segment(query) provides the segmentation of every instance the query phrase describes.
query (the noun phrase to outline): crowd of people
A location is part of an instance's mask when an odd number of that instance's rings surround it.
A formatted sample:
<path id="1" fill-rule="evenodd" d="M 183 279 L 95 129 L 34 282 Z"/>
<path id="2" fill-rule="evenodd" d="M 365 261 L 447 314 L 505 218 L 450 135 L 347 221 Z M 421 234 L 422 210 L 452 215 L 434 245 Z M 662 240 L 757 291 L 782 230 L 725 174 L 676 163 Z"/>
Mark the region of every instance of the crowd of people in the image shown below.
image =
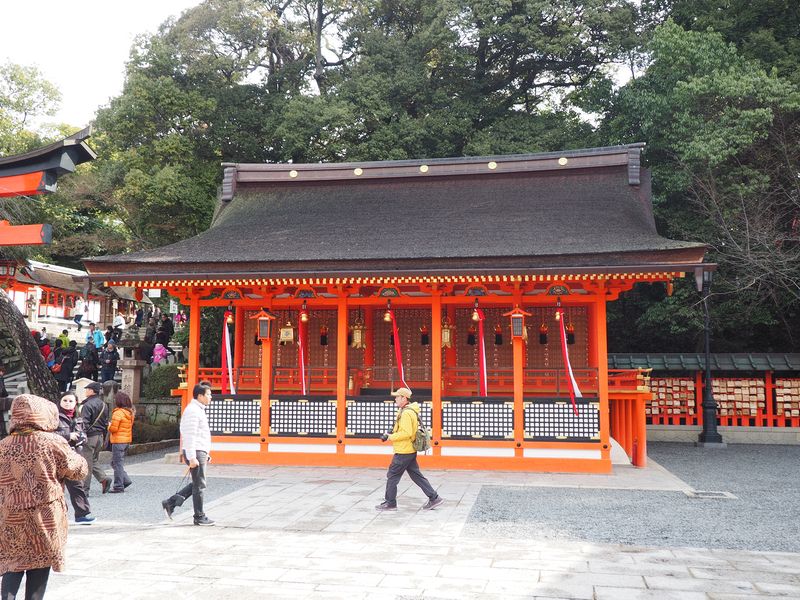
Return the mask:
<path id="1" fill-rule="evenodd" d="M 114 379 L 120 357 L 119 344 L 128 323 L 123 312 L 119 312 L 104 332 L 93 322 L 88 322 L 88 331 L 81 334 L 84 344 L 79 351 L 77 342 L 69 337 L 69 331 L 65 329 L 52 341 L 48 336 L 46 328 L 31 332 L 47 365 L 52 370 L 60 391 L 66 392 L 75 378 L 85 377 L 102 382 Z M 176 353 L 168 346 L 177 328 L 183 327 L 187 318 L 184 311 L 177 312 L 173 317 L 157 308 L 144 309 L 138 308 L 134 322 L 135 327 L 141 327 L 141 323 L 146 323 L 144 338 L 139 345 L 139 358 L 153 365 L 165 364 L 171 356 L 177 360 Z M 81 332 L 82 326 L 76 315 L 76 321 Z"/>
<path id="2" fill-rule="evenodd" d="M 5 387 L 4 370 L 0 365 L 0 527 L 4 533 L 0 549 L 1 599 L 14 599 L 25 580 L 25 598 L 43 598 L 51 570 L 63 570 L 68 511 L 65 494 L 69 496 L 75 524 L 92 524 L 95 520 L 89 500 L 92 479 L 97 479 L 102 494 L 122 494 L 133 483 L 125 468 L 125 456 L 132 441 L 135 410 L 129 395 L 117 389 L 113 382 L 120 357 L 118 346 L 128 322 L 121 311 L 104 333 L 94 322 L 88 323 L 88 331 L 83 332 L 86 311 L 84 302 L 73 318 L 84 344 L 81 348 L 66 329 L 52 339 L 44 327 L 31 333 L 62 394 L 57 404 L 30 394 L 19 395 L 12 401 Z M 186 313 L 178 313 L 173 317 L 156 309 L 139 309 L 133 325 L 147 327 L 140 349 L 140 358 L 158 364 L 167 361 L 170 354 L 169 343 L 177 327 L 183 327 Z M 193 464 L 193 482 L 180 498 L 189 498 L 196 487 L 195 504 L 202 506 L 203 477 L 197 478 L 205 466 L 198 463 L 208 445 L 200 440 Z M 81 403 L 72 386 L 75 376 L 93 379 L 84 389 L 85 397 Z M 100 451 L 110 448 L 112 476 L 99 463 Z M 10 416 L 7 428 L 5 414 Z"/>

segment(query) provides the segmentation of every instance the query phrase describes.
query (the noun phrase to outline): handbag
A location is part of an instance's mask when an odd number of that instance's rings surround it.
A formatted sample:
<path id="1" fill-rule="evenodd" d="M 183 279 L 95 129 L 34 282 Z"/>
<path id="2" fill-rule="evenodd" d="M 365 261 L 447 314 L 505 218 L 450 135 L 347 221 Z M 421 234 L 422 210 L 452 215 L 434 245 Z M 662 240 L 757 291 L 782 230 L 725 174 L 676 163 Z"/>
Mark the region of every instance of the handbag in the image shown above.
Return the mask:
<path id="1" fill-rule="evenodd" d="M 61 372 L 63 360 L 62 358 L 62 361 L 58 363 L 53 364 L 50 368 L 52 373 L 57 374 Z"/>

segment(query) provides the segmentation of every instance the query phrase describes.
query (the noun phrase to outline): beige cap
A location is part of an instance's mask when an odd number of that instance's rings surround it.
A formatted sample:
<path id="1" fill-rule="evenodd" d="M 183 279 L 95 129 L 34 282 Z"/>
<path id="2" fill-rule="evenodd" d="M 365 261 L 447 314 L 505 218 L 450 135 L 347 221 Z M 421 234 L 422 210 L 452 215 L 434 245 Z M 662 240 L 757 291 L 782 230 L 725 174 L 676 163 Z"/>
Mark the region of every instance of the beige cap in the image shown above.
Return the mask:
<path id="1" fill-rule="evenodd" d="M 401 396 L 407 398 L 405 399 L 409 399 L 412 395 L 412 391 L 409 389 L 405 387 L 401 387 L 396 390 L 397 391 L 391 392 L 392 397 L 393 396 Z"/>

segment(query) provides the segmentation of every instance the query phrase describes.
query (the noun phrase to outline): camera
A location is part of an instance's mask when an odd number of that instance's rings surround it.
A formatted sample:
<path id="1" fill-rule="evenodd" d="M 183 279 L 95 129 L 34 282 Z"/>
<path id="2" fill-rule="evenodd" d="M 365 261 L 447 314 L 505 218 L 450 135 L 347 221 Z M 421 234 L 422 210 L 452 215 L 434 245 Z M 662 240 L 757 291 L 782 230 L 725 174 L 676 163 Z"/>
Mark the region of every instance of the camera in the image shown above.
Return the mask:
<path id="1" fill-rule="evenodd" d="M 87 443 L 88 438 L 84 430 L 84 425 L 82 417 L 77 417 L 74 419 L 75 425 L 74 433 L 78 434 L 78 439 L 70 442 L 70 445 L 74 447 L 77 450 Z"/>

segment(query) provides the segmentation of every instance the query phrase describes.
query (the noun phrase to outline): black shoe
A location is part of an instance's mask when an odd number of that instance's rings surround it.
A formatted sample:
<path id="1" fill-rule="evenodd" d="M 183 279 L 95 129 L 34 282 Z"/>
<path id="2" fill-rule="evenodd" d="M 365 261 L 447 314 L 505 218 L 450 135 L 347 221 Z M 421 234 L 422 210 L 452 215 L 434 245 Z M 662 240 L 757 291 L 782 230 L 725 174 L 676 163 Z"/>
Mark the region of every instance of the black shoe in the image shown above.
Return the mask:
<path id="1" fill-rule="evenodd" d="M 111 480 L 107 479 L 106 479 L 101 482 L 102 494 L 106 494 L 109 490 L 111 486 Z"/>
<path id="2" fill-rule="evenodd" d="M 168 519 L 172 520 L 172 516 L 175 509 L 175 505 L 169 500 L 171 499 L 167 499 L 162 501 L 162 507 Z"/>
<path id="3" fill-rule="evenodd" d="M 421 507 L 425 510 L 430 510 L 435 508 L 443 503 L 445 501 L 441 497 L 437 495 L 434 499 L 428 499 L 430 500 Z"/>
<path id="4" fill-rule="evenodd" d="M 112 488 L 109 493 L 115 494 L 120 493 L 124 493 L 124 491 L 126 490 L 122 489 Z"/>
<path id="5" fill-rule="evenodd" d="M 204 515 L 205 516 L 199 517 L 195 517 L 193 521 L 194 525 L 201 526 L 214 526 L 215 522 Z"/>
<path id="6" fill-rule="evenodd" d="M 131 485 L 134 482 L 130 481 L 126 483 L 125 482 L 123 488 L 125 489 Z"/>
<path id="7" fill-rule="evenodd" d="M 391 504 L 385 501 L 380 504 L 375 506 L 376 510 L 383 511 L 396 511 L 397 509 L 397 505 L 395 504 Z"/>

